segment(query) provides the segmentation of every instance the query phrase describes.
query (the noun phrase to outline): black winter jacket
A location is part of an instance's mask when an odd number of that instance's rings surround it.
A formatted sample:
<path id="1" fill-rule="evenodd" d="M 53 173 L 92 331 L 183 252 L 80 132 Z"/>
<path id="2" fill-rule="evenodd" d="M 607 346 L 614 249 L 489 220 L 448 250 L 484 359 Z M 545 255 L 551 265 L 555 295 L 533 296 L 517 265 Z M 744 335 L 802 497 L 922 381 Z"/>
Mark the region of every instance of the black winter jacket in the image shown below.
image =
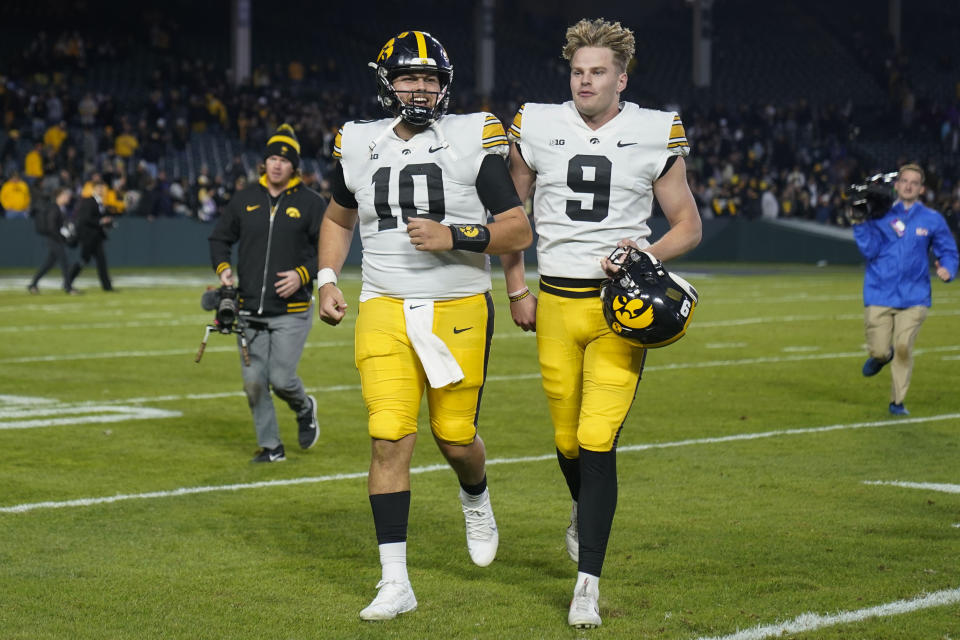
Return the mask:
<path id="1" fill-rule="evenodd" d="M 273 207 L 263 176 L 260 181 L 236 193 L 226 207 L 209 238 L 210 254 L 213 267 L 218 274 L 231 267 L 238 279 L 239 308 L 242 315 L 272 316 L 309 310 L 318 265 L 317 255 L 319 227 L 326 202 L 319 194 L 303 185 L 298 176 L 292 179 Z M 277 295 L 274 285 L 279 278 L 276 273 L 295 269 L 303 285 L 291 297 L 284 299 Z M 235 268 L 231 265 L 232 246 L 237 245 L 237 264 Z"/>

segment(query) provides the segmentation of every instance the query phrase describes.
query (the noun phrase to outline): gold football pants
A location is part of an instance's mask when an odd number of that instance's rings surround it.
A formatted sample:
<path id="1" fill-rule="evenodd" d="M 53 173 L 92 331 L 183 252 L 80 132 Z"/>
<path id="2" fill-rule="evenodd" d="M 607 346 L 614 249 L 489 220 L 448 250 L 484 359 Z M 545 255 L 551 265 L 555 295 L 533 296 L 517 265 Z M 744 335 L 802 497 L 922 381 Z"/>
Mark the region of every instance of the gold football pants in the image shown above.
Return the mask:
<path id="1" fill-rule="evenodd" d="M 464 380 L 438 389 L 429 387 L 423 367 L 407 336 L 402 299 L 379 297 L 360 303 L 355 334 L 355 361 L 361 377 L 362 394 L 369 413 L 368 429 L 371 438 L 395 441 L 416 431 L 421 399 L 426 388 L 431 430 L 439 440 L 458 445 L 470 444 L 476 436 L 477 422 L 493 329 L 493 304 L 489 293 L 434 303 L 433 333 L 442 339 L 458 362 L 464 374 Z"/>
<path id="2" fill-rule="evenodd" d="M 634 399 L 645 357 L 645 349 L 634 346 L 611 331 L 604 320 L 599 296 L 583 297 L 567 297 L 545 292 L 541 286 L 536 318 L 538 349 L 543 388 L 547 397 L 555 434 L 556 447 L 564 457 L 571 459 L 579 457 L 578 447 L 597 452 L 610 452 Z"/>

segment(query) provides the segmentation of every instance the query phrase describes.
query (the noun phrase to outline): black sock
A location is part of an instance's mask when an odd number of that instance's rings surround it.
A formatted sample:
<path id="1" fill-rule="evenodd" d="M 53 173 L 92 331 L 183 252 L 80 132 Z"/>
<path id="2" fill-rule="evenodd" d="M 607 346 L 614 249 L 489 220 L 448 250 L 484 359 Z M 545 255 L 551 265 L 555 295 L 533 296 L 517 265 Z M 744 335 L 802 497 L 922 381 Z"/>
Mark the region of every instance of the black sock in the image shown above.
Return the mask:
<path id="1" fill-rule="evenodd" d="M 573 500 L 579 502 L 581 482 L 580 462 L 579 459 L 568 459 L 557 449 L 557 457 L 559 465 L 564 477 Z"/>
<path id="2" fill-rule="evenodd" d="M 580 548 L 578 570 L 600 578 L 617 502 L 616 449 L 606 452 L 596 452 L 580 448 L 580 469 L 582 480 L 578 510 L 579 538 Z"/>
<path id="3" fill-rule="evenodd" d="M 466 493 L 472 496 L 479 496 L 487 489 L 487 478 L 485 474 L 480 483 L 473 485 L 466 485 L 461 480 L 460 486 Z"/>
<path id="4" fill-rule="evenodd" d="M 407 537 L 408 520 L 410 503 L 410 490 L 393 493 L 370 495 L 369 499 L 372 508 L 378 545 L 406 541 Z"/>

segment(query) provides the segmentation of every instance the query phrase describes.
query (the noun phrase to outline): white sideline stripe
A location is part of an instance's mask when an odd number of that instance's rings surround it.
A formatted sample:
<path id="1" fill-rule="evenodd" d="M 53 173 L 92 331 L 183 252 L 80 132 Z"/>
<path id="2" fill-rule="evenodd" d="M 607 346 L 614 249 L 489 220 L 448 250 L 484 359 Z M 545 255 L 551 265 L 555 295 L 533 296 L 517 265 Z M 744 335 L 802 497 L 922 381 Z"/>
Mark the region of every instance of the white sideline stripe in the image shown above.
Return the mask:
<path id="1" fill-rule="evenodd" d="M 864 358 L 864 351 L 818 354 L 810 354 L 688 363 L 679 363 L 668 365 L 654 365 L 645 367 L 643 371 L 655 371 L 696 368 L 706 368 L 718 366 L 734 366 L 748 364 L 758 364 L 848 358 Z M 105 359 L 135 357 L 180 356 L 194 356 L 196 352 L 188 349 L 171 349 L 169 350 L 137 351 L 122 351 L 118 352 L 17 357 L 0 359 L 0 364 L 18 364 L 40 362 L 54 362 L 91 359 Z M 922 355 L 932 353 L 960 351 L 960 345 L 947 345 L 936 347 L 914 349 L 914 355 Z M 352 341 L 307 342 L 306 348 L 321 348 L 353 346 Z M 217 352 L 235 352 L 237 348 L 232 345 L 207 347 L 204 353 Z M 531 334 L 512 334 L 503 338 L 510 339 L 530 337 Z"/>
<path id="2" fill-rule="evenodd" d="M 863 484 L 870 485 L 882 485 L 916 489 L 927 490 L 949 493 L 960 493 L 960 484 L 928 483 L 924 483 L 897 481 L 864 481 Z"/>
<path id="3" fill-rule="evenodd" d="M 826 627 L 863 621 L 870 618 L 895 616 L 923 609 L 949 605 L 960 602 L 960 588 L 943 590 L 918 596 L 908 600 L 899 600 L 867 608 L 830 615 L 822 615 L 814 613 L 805 613 L 787 622 L 759 626 L 739 631 L 730 635 L 702 637 L 696 640 L 763 640 L 767 638 L 778 638 L 784 635 L 812 631 Z"/>
<path id="4" fill-rule="evenodd" d="M 186 488 L 138 494 L 123 494 L 109 497 L 89 498 L 65 501 L 52 501 L 37 503 L 28 503 L 0 508 L 0 513 L 21 513 L 38 509 L 86 506 L 136 499 L 162 498 L 199 493 L 206 493 L 218 491 L 232 491 L 270 486 L 282 486 L 333 481 L 333 480 L 365 478 L 366 472 L 353 473 L 253 483 Z M 810 428 L 738 434 L 729 436 L 692 439 L 673 442 L 630 445 L 617 448 L 621 452 L 650 450 L 686 446 L 741 441 L 789 435 L 798 435 L 839 430 L 904 425 L 954 419 L 960 419 L 960 412 L 935 416 L 834 425 Z M 543 455 L 492 459 L 486 461 L 486 465 L 512 464 L 556 460 L 555 452 Z M 411 468 L 410 473 L 417 474 L 449 469 L 445 463 L 420 467 Z"/>

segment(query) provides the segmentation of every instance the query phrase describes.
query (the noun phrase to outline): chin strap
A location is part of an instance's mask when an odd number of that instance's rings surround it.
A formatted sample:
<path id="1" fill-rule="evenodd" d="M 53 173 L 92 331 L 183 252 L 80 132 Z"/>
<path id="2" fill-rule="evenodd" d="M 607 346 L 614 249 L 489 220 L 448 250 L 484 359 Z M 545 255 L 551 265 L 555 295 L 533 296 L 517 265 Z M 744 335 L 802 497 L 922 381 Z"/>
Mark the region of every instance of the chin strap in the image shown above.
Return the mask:
<path id="1" fill-rule="evenodd" d="M 437 120 L 432 120 L 428 126 L 428 127 L 434 131 L 437 136 L 442 148 L 447 148 L 450 146 L 448 142 L 445 138 L 441 130 L 437 124 L 438 124 Z"/>
<path id="2" fill-rule="evenodd" d="M 371 152 L 372 152 L 377 145 L 385 136 L 389 134 L 398 123 L 401 122 L 402 118 L 401 116 L 397 116 L 377 137 L 372 140 L 368 146 Z"/>

